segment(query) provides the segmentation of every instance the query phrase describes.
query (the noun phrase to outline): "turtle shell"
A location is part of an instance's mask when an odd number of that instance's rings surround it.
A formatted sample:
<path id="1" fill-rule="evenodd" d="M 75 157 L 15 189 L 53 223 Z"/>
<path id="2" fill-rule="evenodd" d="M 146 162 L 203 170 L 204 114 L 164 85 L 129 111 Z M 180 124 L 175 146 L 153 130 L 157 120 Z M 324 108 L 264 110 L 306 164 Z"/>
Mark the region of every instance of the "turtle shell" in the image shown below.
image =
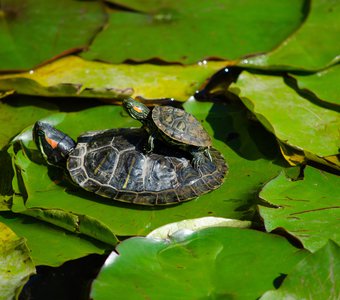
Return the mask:
<path id="1" fill-rule="evenodd" d="M 172 204 L 191 199 L 215 189 L 222 184 L 227 168 L 224 160 L 220 153 L 214 149 L 210 150 L 214 161 L 205 160 L 199 170 L 195 170 L 190 163 L 190 158 L 185 157 L 178 149 L 169 147 L 156 147 L 163 149 L 158 151 L 165 151 L 145 155 L 142 149 L 148 137 L 147 132 L 141 128 L 121 128 L 101 131 L 88 132 L 80 136 L 76 147 L 70 154 L 67 165 L 71 178 L 74 182 L 84 189 L 106 197 L 121 201 L 147 205 L 153 205 Z"/>
<path id="2" fill-rule="evenodd" d="M 210 147 L 212 142 L 210 137 L 202 125 L 195 117 L 181 109 L 176 108 L 168 106 L 156 106 L 152 111 L 152 117 L 153 121 L 158 129 L 165 135 L 175 141 L 185 144 L 200 147 Z"/>

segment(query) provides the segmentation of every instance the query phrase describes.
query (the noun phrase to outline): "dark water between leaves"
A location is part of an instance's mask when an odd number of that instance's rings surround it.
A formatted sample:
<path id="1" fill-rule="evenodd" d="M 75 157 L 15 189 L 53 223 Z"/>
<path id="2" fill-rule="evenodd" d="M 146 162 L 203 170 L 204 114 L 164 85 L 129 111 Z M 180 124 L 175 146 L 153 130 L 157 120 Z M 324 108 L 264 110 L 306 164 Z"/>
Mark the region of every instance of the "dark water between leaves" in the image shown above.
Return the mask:
<path id="1" fill-rule="evenodd" d="M 70 300 L 88 300 L 92 282 L 96 277 L 100 269 L 107 257 L 107 255 L 103 255 L 91 254 L 91 255 L 65 263 L 59 267 L 38 266 L 36 275 L 32 276 L 24 287 L 20 295 L 19 300 Z"/>

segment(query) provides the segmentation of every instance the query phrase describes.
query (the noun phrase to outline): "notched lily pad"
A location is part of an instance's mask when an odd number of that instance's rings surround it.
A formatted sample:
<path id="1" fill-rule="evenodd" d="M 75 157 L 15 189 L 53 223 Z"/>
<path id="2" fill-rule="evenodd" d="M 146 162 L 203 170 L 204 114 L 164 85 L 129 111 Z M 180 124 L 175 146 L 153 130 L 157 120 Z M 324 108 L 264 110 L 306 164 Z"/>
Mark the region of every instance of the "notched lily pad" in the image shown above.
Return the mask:
<path id="1" fill-rule="evenodd" d="M 178 239 L 166 240 L 136 237 L 123 241 L 116 249 L 119 254 L 113 252 L 108 258 L 97 279 L 93 282 L 91 296 L 94 300 L 109 299 L 119 295 L 124 295 L 124 299 L 222 299 L 256 299 L 269 287 L 273 288 L 273 281 L 282 274 L 287 274 L 297 262 L 306 256 L 307 251 L 295 248 L 288 241 L 281 237 L 252 230 L 246 229 L 218 227 L 203 229 Z M 278 255 L 282 259 L 277 259 Z"/>
<path id="2" fill-rule="evenodd" d="M 303 90 L 313 94 L 322 101 L 340 106 L 340 88 L 339 84 L 340 72 L 340 64 L 337 65 L 321 71 L 314 74 L 306 75 L 299 75 L 291 74 L 290 76 L 294 77 L 297 81 L 298 87 Z"/>
<path id="3" fill-rule="evenodd" d="M 210 58 L 217 58 L 233 60 L 246 55 L 265 52 L 275 47 L 298 27 L 302 18 L 302 8 L 304 4 L 303 0 L 295 1 L 291 0 L 279 1 L 264 0 L 260 1 L 249 0 L 241 1 L 223 0 L 199 1 L 195 0 L 175 1 L 158 1 L 145 4 L 145 1 L 119 1 L 110 1 L 135 11 L 122 11 L 114 10 L 110 11 L 108 26 L 97 35 L 88 52 L 82 53 L 83 57 L 90 59 L 100 60 L 113 63 L 119 63 L 129 60 L 141 62 L 152 59 L 189 64 Z M 266 13 L 253 13 L 265 10 Z"/>
<path id="4" fill-rule="evenodd" d="M 335 1 L 313 0 L 311 3 L 310 11 L 305 21 L 297 31 L 283 42 L 280 46 L 269 53 L 244 59 L 240 62 L 240 66 L 270 69 L 287 70 L 319 70 L 336 63 L 340 61 L 340 40 L 337 38 L 340 33 L 340 24 L 338 20 L 340 19 L 340 1 Z"/>
<path id="5" fill-rule="evenodd" d="M 339 245 L 330 240 L 326 245 L 313 254 L 306 257 L 294 267 L 285 279 L 282 285 L 278 290 L 266 292 L 261 298 L 261 300 L 270 300 L 274 299 L 278 300 L 295 299 L 339 299 L 340 295 L 340 249 Z"/>
<path id="6" fill-rule="evenodd" d="M 0 222 L 0 299 L 16 299 L 18 296 L 23 286 L 31 275 L 35 273 L 35 267 L 30 257 L 30 253 L 23 238 L 18 237 L 11 229 L 4 224 Z"/>
<path id="7" fill-rule="evenodd" d="M 120 98 L 133 95 L 145 98 L 174 98 L 178 100 L 185 101 L 199 89 L 205 82 L 210 77 L 217 71 L 225 67 L 229 63 L 225 62 L 211 62 L 187 66 L 173 65 L 158 66 L 149 64 L 131 65 L 125 64 L 115 65 L 111 65 L 103 63 L 87 61 L 75 56 L 69 56 L 46 65 L 25 73 L 0 75 L 0 90 L 12 90 L 20 94 L 63 97 L 66 96 L 79 97 Z"/>
<path id="8" fill-rule="evenodd" d="M 340 216 L 340 178 L 335 175 L 307 166 L 304 171 L 304 178 L 301 180 L 293 181 L 282 173 L 276 178 L 265 185 L 259 196 L 275 207 L 259 206 L 260 215 L 262 216 L 267 231 L 271 231 L 277 228 L 282 228 L 301 241 L 305 248 L 315 251 L 321 247 L 330 239 L 340 244 L 340 224 L 339 220 Z"/>
<path id="9" fill-rule="evenodd" d="M 327 158 L 337 155 L 340 147 L 339 133 L 338 130 L 340 126 L 340 117 L 338 113 L 332 110 L 321 107 L 309 101 L 298 94 L 291 88 L 285 84 L 282 77 L 275 76 L 254 74 L 246 72 L 242 72 L 237 81 L 230 86 L 230 90 L 239 96 L 242 101 L 247 107 L 267 129 L 275 135 L 280 142 L 298 150 L 304 154 L 308 159 L 319 162 L 319 158 Z"/>
<path id="10" fill-rule="evenodd" d="M 0 49 L 1 70 L 7 70 L 20 69 L 18 70 L 30 69 L 43 62 L 64 54 L 74 52 L 87 46 L 93 37 L 102 26 L 106 20 L 106 16 L 102 4 L 96 1 L 82 1 L 52 0 L 48 1 L 40 0 L 3 0 L 0 4 L 0 39 L 1 51 Z"/>

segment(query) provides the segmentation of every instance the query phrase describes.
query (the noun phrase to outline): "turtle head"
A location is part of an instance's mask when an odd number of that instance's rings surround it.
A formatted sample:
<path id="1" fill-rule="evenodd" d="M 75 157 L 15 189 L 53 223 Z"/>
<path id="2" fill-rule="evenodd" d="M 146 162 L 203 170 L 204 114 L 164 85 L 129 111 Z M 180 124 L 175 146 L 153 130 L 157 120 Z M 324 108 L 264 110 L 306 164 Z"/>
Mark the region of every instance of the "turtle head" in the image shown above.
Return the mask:
<path id="1" fill-rule="evenodd" d="M 74 140 L 62 132 L 58 130 L 49 124 L 43 122 L 37 121 L 34 126 L 33 131 L 33 139 L 45 160 L 46 160 L 48 164 L 56 166 L 65 166 L 66 161 L 71 150 L 73 150 L 76 144 Z"/>
<path id="2" fill-rule="evenodd" d="M 145 105 L 131 98 L 126 98 L 128 99 L 124 99 L 123 103 L 123 107 L 132 118 L 137 120 L 143 123 L 146 121 L 148 116 L 150 112 L 150 109 Z"/>

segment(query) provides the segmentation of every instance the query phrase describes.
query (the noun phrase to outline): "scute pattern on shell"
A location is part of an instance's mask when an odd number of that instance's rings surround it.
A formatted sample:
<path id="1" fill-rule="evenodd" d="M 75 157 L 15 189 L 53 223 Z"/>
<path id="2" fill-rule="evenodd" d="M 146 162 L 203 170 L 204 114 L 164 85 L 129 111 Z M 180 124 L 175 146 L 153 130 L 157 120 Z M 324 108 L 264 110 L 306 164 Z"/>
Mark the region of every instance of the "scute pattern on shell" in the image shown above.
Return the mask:
<path id="1" fill-rule="evenodd" d="M 87 132 L 79 137 L 77 146 L 70 154 L 67 165 L 72 180 L 84 189 L 112 199 L 139 204 L 152 205 L 173 204 L 194 198 L 219 187 L 223 182 L 227 167 L 223 158 L 217 150 L 212 149 L 213 162 L 206 160 L 198 171 L 191 166 L 190 159 L 178 154 L 176 149 L 172 150 L 168 147 L 163 147 L 164 150 L 154 152 L 148 155 L 144 154 L 142 150 L 148 135 L 143 128 L 121 128 L 99 131 Z"/>
<path id="2" fill-rule="evenodd" d="M 156 106 L 152 111 L 152 118 L 157 127 L 166 135 L 172 139 L 181 143 L 201 147 L 207 147 L 211 146 L 211 138 L 205 130 L 202 125 L 195 117 L 181 109 L 176 108 L 168 106 Z"/>

